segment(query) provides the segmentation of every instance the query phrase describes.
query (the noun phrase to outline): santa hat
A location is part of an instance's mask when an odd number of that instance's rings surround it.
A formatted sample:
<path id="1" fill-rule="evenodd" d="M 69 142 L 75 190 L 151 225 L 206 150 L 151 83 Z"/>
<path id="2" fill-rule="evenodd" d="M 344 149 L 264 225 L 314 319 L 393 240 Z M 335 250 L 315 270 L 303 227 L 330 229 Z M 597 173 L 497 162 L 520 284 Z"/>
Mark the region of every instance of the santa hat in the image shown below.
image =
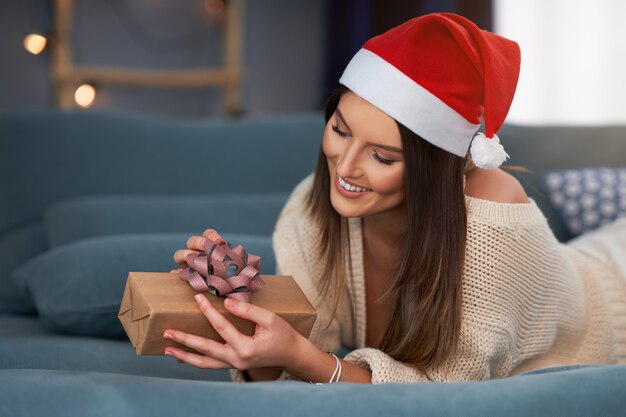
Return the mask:
<path id="1" fill-rule="evenodd" d="M 465 157 L 471 142 L 471 155 L 475 165 L 482 168 L 497 168 L 508 157 L 496 134 L 504 122 L 514 96 L 520 70 L 520 51 L 517 43 L 481 29 L 464 17 L 449 13 L 437 13 L 417 17 L 367 41 L 351 60 L 340 79 L 341 83 L 430 143 L 456 155 Z M 486 134 L 479 133 L 474 137 L 480 125 L 482 115 Z"/>

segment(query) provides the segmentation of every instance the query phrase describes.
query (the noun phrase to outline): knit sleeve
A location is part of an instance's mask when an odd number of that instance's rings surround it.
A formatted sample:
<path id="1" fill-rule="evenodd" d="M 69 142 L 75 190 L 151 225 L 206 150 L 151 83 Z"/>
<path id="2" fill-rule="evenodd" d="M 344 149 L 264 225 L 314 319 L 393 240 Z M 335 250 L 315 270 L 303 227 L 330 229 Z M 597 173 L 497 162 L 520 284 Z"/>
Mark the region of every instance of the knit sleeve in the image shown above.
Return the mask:
<path id="1" fill-rule="evenodd" d="M 313 223 L 302 211 L 302 205 L 306 192 L 310 187 L 313 178 L 311 174 L 300 183 L 294 190 L 282 211 L 276 224 L 272 238 L 272 242 L 276 258 L 276 275 L 291 275 L 311 304 L 315 306 L 317 313 L 317 317 L 310 334 L 309 338 L 320 350 L 338 353 L 341 347 L 340 326 L 338 318 L 333 317 L 328 327 L 326 327 L 330 318 L 330 307 L 326 300 L 320 300 L 315 278 L 319 272 L 319 266 L 316 261 L 315 248 L 316 240 L 319 232 Z M 234 382 L 246 382 L 242 371 L 235 369 L 231 369 L 231 377 Z M 303 380 L 283 370 L 277 380 Z"/>
<path id="2" fill-rule="evenodd" d="M 462 327 L 462 331 L 457 352 L 454 356 L 435 369 L 423 372 L 414 367 L 396 360 L 380 350 L 368 347 L 354 350 L 344 357 L 346 361 L 368 370 L 372 373 L 371 384 L 390 383 L 408 383 L 434 381 L 439 382 L 468 381 L 477 381 L 496 378 L 501 378 L 509 374 L 512 364 L 511 338 L 507 334 L 488 329 L 467 325 Z"/>

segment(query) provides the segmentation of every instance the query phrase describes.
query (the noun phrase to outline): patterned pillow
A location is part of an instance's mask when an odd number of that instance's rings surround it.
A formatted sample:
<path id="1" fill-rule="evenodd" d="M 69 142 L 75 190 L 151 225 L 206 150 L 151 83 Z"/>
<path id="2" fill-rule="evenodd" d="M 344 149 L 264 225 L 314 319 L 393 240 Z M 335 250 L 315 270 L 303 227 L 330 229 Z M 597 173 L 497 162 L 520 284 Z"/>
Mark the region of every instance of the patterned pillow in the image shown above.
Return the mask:
<path id="1" fill-rule="evenodd" d="M 614 220 L 619 217 L 626 217 L 626 168 L 588 168 L 586 169 L 558 170 L 545 172 L 540 179 L 548 194 L 550 200 L 563 219 L 567 227 L 574 237 L 587 231 L 595 229 Z"/>

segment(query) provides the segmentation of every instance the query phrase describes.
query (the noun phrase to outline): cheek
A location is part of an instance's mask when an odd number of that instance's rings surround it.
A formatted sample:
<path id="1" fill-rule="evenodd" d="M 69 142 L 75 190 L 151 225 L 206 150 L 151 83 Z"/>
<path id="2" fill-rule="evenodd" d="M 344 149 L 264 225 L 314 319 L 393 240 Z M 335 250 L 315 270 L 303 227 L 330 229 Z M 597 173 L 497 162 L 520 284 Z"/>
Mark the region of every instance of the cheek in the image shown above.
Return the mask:
<path id="1" fill-rule="evenodd" d="M 378 193 L 388 195 L 403 194 L 404 186 L 404 171 L 403 167 L 398 167 L 398 169 L 391 172 L 386 172 L 383 174 L 377 175 L 371 180 L 372 188 L 376 190 Z"/>

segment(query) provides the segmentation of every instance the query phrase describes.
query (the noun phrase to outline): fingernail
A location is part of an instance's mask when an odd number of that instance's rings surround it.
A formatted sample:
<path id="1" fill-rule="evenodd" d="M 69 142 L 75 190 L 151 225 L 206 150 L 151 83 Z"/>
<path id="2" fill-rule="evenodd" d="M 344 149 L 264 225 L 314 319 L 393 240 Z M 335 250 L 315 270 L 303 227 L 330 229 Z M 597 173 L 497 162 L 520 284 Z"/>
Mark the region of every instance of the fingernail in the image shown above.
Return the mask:
<path id="1" fill-rule="evenodd" d="M 167 332 L 166 331 L 163 335 L 164 338 L 169 339 L 173 339 L 173 335 L 171 333 Z"/>
<path id="2" fill-rule="evenodd" d="M 204 301 L 204 296 L 201 294 L 196 294 L 194 297 L 198 303 L 200 303 Z"/>
<path id="3" fill-rule="evenodd" d="M 164 352 L 164 355 L 169 356 L 174 356 L 172 352 L 166 349 Z"/>
<path id="4" fill-rule="evenodd" d="M 227 307 L 234 307 L 237 305 L 238 301 L 234 299 L 230 298 L 226 298 L 224 302 Z"/>

